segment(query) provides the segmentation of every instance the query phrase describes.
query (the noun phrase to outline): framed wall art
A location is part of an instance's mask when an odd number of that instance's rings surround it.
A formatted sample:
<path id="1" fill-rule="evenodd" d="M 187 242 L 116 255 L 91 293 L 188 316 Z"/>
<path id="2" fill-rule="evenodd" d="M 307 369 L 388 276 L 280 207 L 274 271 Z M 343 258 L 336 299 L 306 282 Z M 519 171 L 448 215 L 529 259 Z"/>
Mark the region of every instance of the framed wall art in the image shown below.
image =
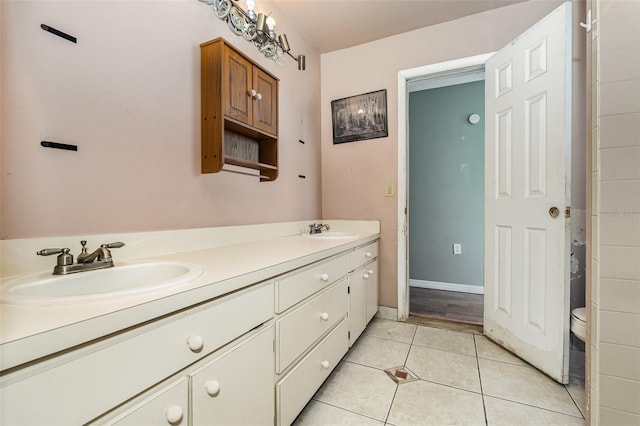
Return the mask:
<path id="1" fill-rule="evenodd" d="M 331 101 L 332 113 L 333 135 L 333 144 L 338 144 L 356 141 L 379 138 L 388 136 L 387 106 L 386 97 L 386 89 L 381 90 Z"/>

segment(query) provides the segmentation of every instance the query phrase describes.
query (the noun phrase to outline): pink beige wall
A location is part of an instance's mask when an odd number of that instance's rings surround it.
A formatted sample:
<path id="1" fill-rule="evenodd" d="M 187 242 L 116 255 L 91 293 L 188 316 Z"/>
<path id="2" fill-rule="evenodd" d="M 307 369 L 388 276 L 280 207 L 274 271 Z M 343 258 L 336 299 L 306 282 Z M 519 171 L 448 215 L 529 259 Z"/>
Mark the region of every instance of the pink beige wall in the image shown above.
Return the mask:
<path id="1" fill-rule="evenodd" d="M 640 16 L 640 2 L 636 0 L 593 0 L 592 5 L 593 18 L 598 20 L 592 33 L 591 110 L 592 143 L 591 160 L 592 189 L 591 194 L 591 267 L 590 344 L 587 349 L 590 368 L 590 425 L 640 425 L 640 90 L 640 28 L 637 21 Z"/>
<path id="2" fill-rule="evenodd" d="M 375 219 L 381 221 L 381 252 L 380 306 L 397 307 L 397 250 L 398 218 L 397 193 L 392 197 L 385 197 L 385 184 L 390 183 L 397 189 L 398 99 L 398 71 L 495 51 L 502 47 L 561 3 L 561 1 L 526 2 L 391 37 L 352 48 L 325 54 L 321 56 L 322 68 L 321 120 L 322 132 L 322 217 L 346 219 Z M 389 137 L 337 145 L 332 145 L 332 136 L 330 100 L 381 89 L 387 89 Z"/>
<path id="3" fill-rule="evenodd" d="M 1 83 L 1 195 L 0 239 L 174 229 L 312 219 L 320 216 L 320 70 L 319 57 L 268 0 L 259 2 L 260 11 L 274 11 L 279 31 L 287 33 L 293 53 L 306 53 L 307 71 L 298 71 L 294 61 L 286 57 L 281 65 L 263 58 L 252 44 L 235 35 L 214 15 L 210 6 L 195 0 L 151 1 L 4 1 L 0 2 L 2 42 Z M 200 71 L 199 44 L 221 35 L 280 78 L 280 177 L 273 183 L 261 183 L 255 178 L 228 173 L 200 174 Z M 76 45 L 39 29 L 43 23 L 78 37 Z M 78 152 L 41 148 L 42 139 L 78 145 Z"/>

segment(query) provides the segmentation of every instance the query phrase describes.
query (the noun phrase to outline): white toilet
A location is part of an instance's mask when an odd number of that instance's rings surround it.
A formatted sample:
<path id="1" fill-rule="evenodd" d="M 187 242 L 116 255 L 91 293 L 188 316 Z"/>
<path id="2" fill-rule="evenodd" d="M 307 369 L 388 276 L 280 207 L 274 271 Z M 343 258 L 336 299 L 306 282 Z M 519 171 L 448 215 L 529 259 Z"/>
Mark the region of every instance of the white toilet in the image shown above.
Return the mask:
<path id="1" fill-rule="evenodd" d="M 576 308 L 571 311 L 570 329 L 573 334 L 582 341 L 585 342 L 586 326 L 586 307 L 579 307 L 581 308 Z"/>

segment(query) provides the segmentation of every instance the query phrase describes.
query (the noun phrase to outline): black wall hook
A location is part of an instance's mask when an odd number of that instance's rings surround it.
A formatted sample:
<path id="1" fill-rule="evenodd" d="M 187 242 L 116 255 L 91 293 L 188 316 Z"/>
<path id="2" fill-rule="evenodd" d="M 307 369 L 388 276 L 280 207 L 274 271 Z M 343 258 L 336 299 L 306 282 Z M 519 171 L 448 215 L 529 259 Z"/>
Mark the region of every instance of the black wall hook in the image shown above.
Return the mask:
<path id="1" fill-rule="evenodd" d="M 77 38 L 51 27 L 44 24 L 41 24 L 41 28 L 46 31 L 53 34 L 65 39 L 74 43 L 77 43 Z"/>
<path id="2" fill-rule="evenodd" d="M 66 144 L 48 141 L 41 141 L 41 146 L 49 148 L 61 149 L 64 150 L 77 151 L 78 149 L 77 145 Z"/>

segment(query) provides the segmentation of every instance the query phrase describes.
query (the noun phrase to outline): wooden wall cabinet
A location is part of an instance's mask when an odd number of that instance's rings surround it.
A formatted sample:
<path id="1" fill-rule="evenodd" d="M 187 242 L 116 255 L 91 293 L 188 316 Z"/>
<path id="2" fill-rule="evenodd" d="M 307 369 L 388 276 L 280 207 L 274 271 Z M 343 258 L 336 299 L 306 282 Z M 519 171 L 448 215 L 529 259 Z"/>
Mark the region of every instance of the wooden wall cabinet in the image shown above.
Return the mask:
<path id="1" fill-rule="evenodd" d="M 224 164 L 238 166 L 259 171 L 261 181 L 276 180 L 278 172 L 278 79 L 252 61 L 221 37 L 201 44 L 201 85 L 202 173 L 216 173 L 223 169 Z"/>

